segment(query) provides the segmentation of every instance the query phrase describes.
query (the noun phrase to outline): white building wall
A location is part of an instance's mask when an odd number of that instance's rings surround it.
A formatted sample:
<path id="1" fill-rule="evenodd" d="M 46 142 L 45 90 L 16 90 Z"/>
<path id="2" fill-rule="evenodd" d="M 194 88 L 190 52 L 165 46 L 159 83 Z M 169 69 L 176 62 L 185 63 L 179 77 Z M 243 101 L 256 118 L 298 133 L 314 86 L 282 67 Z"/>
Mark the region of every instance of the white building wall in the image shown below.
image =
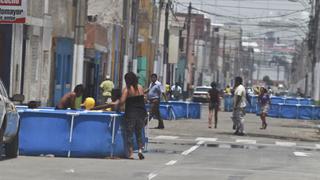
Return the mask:
<path id="1" fill-rule="evenodd" d="M 24 86 L 23 93 L 25 96 L 25 101 L 27 102 L 33 100 L 37 101 L 41 101 L 42 105 L 48 104 L 50 89 L 51 48 L 52 42 L 52 20 L 50 15 L 48 15 L 49 8 L 49 4 L 47 0 L 45 1 L 28 1 L 28 15 L 26 24 L 28 25 L 26 36 L 26 55 L 25 59 L 24 82 Z"/>

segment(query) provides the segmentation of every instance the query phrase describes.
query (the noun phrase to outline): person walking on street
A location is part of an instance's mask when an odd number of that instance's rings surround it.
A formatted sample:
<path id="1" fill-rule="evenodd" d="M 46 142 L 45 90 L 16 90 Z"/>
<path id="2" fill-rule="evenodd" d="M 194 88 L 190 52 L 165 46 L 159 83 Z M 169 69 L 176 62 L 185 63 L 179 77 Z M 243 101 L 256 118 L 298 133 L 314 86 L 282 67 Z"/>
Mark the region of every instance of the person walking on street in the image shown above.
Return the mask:
<path id="1" fill-rule="evenodd" d="M 156 74 L 152 74 L 151 77 L 151 82 L 148 90 L 146 91 L 148 100 L 151 106 L 150 109 L 150 119 L 148 120 L 151 120 L 151 118 L 157 118 L 158 120 L 158 126 L 154 128 L 156 129 L 164 129 L 164 123 L 162 117 L 161 119 L 160 110 L 160 101 L 161 95 L 165 96 L 164 93 L 164 89 L 161 83 L 157 80 L 157 76 Z"/>
<path id="2" fill-rule="evenodd" d="M 136 137 L 139 150 L 138 151 L 138 156 L 140 160 L 144 159 L 144 155 L 142 154 L 143 148 L 142 130 L 145 125 L 145 120 L 147 117 L 147 112 L 145 107 L 144 98 L 144 90 L 142 86 L 138 85 L 138 77 L 132 72 L 128 72 L 125 76 L 126 87 L 123 89 L 122 94 L 120 100 L 113 104 L 119 107 L 125 104 L 125 114 L 124 114 L 127 138 L 128 152 L 128 159 L 134 159 L 133 152 L 133 133 Z"/>
<path id="3" fill-rule="evenodd" d="M 106 103 L 111 97 L 112 94 L 111 94 L 113 87 L 114 89 L 114 84 L 111 80 L 109 75 L 106 75 L 106 79 L 100 84 L 100 88 L 102 88 L 103 92 L 102 94 L 104 98 L 104 103 Z"/>
<path id="4" fill-rule="evenodd" d="M 210 89 L 208 93 L 209 93 L 209 99 L 210 97 L 209 105 L 209 109 L 208 124 L 208 128 L 212 128 L 212 122 L 213 110 L 214 112 L 214 128 L 217 128 L 218 118 L 218 113 L 220 104 L 220 100 L 219 91 L 216 86 L 216 84 L 217 83 L 213 82 L 211 84 L 212 89 Z"/>
<path id="5" fill-rule="evenodd" d="M 245 135 L 244 128 L 244 120 L 246 104 L 246 91 L 244 86 L 242 85 L 243 81 L 241 77 L 237 77 L 235 78 L 234 95 L 234 102 L 232 119 L 234 123 L 234 127 L 235 131 L 234 134 L 242 136 Z"/>
<path id="6" fill-rule="evenodd" d="M 262 123 L 262 127 L 259 129 L 266 129 L 267 127 L 266 118 L 269 108 L 270 102 L 270 98 L 268 92 L 268 90 L 266 88 L 262 87 L 260 89 L 260 93 L 258 97 L 258 102 L 260 105 L 261 109 L 260 116 Z"/>

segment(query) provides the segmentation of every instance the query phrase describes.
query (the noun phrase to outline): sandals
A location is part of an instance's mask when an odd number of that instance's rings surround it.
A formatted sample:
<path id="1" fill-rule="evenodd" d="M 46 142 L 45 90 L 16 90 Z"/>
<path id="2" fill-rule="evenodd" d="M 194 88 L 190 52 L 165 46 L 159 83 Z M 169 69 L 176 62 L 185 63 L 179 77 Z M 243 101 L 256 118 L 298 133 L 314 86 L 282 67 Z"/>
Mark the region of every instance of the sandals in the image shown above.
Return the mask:
<path id="1" fill-rule="evenodd" d="M 140 160 L 143 160 L 145 158 L 143 154 L 142 153 L 138 153 L 138 156 Z"/>
<path id="2" fill-rule="evenodd" d="M 260 129 L 263 130 L 267 128 L 267 124 L 265 122 L 265 125 L 264 123 Z"/>

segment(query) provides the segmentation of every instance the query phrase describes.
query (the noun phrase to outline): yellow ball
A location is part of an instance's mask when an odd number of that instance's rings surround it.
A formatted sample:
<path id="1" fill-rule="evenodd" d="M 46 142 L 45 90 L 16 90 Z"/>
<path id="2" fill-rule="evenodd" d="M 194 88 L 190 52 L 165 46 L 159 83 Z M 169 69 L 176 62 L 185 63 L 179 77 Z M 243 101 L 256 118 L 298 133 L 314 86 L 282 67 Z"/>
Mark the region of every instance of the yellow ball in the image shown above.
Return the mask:
<path id="1" fill-rule="evenodd" d="M 95 107 L 95 102 L 94 98 L 90 97 L 89 97 L 85 99 L 84 104 L 83 104 L 86 110 L 89 110 Z"/>

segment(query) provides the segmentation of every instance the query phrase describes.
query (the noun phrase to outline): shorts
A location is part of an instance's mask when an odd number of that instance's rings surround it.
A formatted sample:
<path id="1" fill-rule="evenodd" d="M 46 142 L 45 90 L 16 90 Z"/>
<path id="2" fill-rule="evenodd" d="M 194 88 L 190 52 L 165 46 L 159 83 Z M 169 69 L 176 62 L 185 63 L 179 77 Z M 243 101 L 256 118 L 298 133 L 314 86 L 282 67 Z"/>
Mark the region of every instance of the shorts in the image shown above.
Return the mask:
<path id="1" fill-rule="evenodd" d="M 269 110 L 269 104 L 267 104 L 262 106 L 261 107 L 261 113 L 263 113 L 267 114 Z"/>
<path id="2" fill-rule="evenodd" d="M 209 102 L 209 110 L 218 109 L 219 108 L 219 104 L 215 102 Z"/>

